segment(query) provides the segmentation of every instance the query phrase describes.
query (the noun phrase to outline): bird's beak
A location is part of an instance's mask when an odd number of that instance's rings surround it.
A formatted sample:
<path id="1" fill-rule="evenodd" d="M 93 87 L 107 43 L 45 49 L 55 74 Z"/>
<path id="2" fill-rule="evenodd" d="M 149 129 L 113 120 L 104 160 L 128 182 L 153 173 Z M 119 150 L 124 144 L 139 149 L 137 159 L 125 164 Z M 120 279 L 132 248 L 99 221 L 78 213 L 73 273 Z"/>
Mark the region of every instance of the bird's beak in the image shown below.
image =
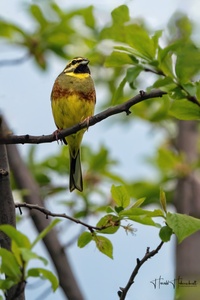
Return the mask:
<path id="1" fill-rule="evenodd" d="M 81 64 L 85 65 L 89 65 L 88 64 L 90 61 L 87 59 L 86 59 L 82 61 Z"/>

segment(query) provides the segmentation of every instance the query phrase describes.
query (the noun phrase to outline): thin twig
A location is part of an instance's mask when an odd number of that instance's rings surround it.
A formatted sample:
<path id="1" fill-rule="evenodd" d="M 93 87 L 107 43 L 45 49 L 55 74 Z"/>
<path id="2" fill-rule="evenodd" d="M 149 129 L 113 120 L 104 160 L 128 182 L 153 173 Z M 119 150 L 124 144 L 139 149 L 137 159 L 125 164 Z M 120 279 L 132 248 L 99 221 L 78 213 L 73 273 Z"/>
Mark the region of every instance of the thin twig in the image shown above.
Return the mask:
<path id="1" fill-rule="evenodd" d="M 26 54 L 23 56 L 19 58 L 11 59 L 6 59 L 0 60 L 0 67 L 7 66 L 5 67 L 10 66 L 17 65 L 22 63 L 28 59 L 30 58 L 30 53 Z"/>
<path id="2" fill-rule="evenodd" d="M 148 68 L 144 68 L 145 73 L 146 72 L 150 72 L 153 73 L 157 75 L 165 76 L 166 75 L 162 72 L 164 71 L 159 70 L 155 70 Z"/>
<path id="3" fill-rule="evenodd" d="M 45 214 L 46 218 L 50 217 L 48 216 L 64 218 L 76 223 L 82 225 L 86 227 L 92 232 L 95 230 L 101 230 L 106 228 L 104 227 L 99 227 L 93 226 L 81 221 L 82 220 L 77 219 L 67 215 L 68 214 L 62 213 L 54 213 L 50 211 L 44 207 L 37 205 L 33 204 L 29 204 L 24 202 L 25 203 L 15 203 L 15 207 L 20 209 L 23 207 L 30 209 L 30 210 L 33 209 L 37 210 Z M 21 214 L 21 209 L 20 212 Z"/>
<path id="4" fill-rule="evenodd" d="M 161 242 L 155 250 L 149 251 L 150 249 L 148 246 L 146 252 L 144 256 L 141 260 L 137 258 L 137 262 L 136 266 L 133 271 L 129 279 L 127 284 L 124 288 L 120 287 L 120 291 L 119 289 L 118 293 L 120 300 L 124 300 L 126 296 L 127 293 L 134 282 L 134 280 L 139 270 L 144 263 L 150 258 L 157 254 L 161 248 L 163 246 L 164 242 Z"/>
<path id="5" fill-rule="evenodd" d="M 197 98 L 198 97 L 194 96 L 190 95 L 190 94 L 185 88 L 185 87 L 176 80 L 174 80 L 174 83 L 182 90 L 186 93 L 186 97 L 185 98 L 189 101 L 199 106 L 200 108 L 200 103 Z M 154 74 L 159 75 L 166 77 L 166 75 L 163 71 L 159 70 L 155 70 L 147 67 L 148 68 L 144 68 L 145 73 L 146 72 L 149 72 Z"/>
<path id="6" fill-rule="evenodd" d="M 62 139 L 67 136 L 77 132 L 82 129 L 87 128 L 94 125 L 99 122 L 111 116 L 124 112 L 128 115 L 131 113 L 130 108 L 138 103 L 148 99 L 154 98 L 161 97 L 167 93 L 160 90 L 154 90 L 146 94 L 143 90 L 137 95 L 129 100 L 123 103 L 107 109 L 100 113 L 95 115 L 84 121 L 70 128 L 59 131 L 56 135 L 54 133 L 49 135 L 36 136 L 32 136 L 28 134 L 19 136 L 20 135 L 14 135 L 7 133 L 0 135 L 0 144 L 34 144 L 47 143 L 52 142 L 58 139 Z"/>

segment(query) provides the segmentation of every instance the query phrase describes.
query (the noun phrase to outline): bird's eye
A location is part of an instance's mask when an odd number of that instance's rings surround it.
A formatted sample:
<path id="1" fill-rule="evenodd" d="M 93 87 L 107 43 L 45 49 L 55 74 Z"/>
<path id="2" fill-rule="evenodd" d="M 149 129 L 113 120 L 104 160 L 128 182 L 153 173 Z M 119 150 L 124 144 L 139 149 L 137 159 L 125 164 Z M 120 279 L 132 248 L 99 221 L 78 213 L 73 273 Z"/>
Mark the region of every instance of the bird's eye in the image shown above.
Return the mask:
<path id="1" fill-rule="evenodd" d="M 75 60 L 74 60 L 70 63 L 73 65 L 74 65 L 78 62 Z"/>

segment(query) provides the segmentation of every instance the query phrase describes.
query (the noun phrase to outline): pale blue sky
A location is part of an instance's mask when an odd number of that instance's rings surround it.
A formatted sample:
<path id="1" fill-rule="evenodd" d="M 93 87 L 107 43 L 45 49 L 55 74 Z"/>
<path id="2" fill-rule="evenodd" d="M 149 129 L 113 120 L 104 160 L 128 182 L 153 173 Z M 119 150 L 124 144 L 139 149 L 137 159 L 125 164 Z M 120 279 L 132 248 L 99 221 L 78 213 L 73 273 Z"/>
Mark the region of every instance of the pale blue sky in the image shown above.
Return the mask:
<path id="1" fill-rule="evenodd" d="M 24 134 L 28 133 L 34 135 L 51 134 L 55 129 L 51 111 L 49 96 L 55 78 L 65 65 L 63 61 L 54 58 L 47 73 L 41 72 L 30 60 L 23 64 L 17 66 L 0 68 L 1 89 L 0 94 L 0 109 L 5 115 L 11 127 L 16 134 Z M 112 238 L 114 249 L 114 262 L 98 252 L 93 244 L 83 249 L 78 249 L 75 244 L 69 251 L 71 259 L 86 300 L 117 300 L 117 291 L 120 286 L 124 286 L 136 262 L 137 257 L 142 258 L 148 245 L 152 249 L 156 247 L 159 242 L 157 229 L 136 225 L 137 231 L 135 236 L 128 236 L 122 231 Z M 84 138 L 84 142 L 90 145 L 95 149 L 102 143 L 106 144 L 111 151 L 112 156 L 121 162 L 119 172 L 132 177 L 146 175 L 151 177 L 151 169 L 147 170 L 143 161 L 143 157 L 154 152 L 156 146 L 162 138 L 160 134 L 152 133 L 147 124 L 137 120 L 130 127 L 125 129 L 116 125 L 111 127 L 111 119 L 89 129 Z M 199 17 L 200 5 L 199 0 L 172 0 L 164 1 L 160 0 L 110 1 L 105 0 L 97 1 L 72 1 L 73 5 L 64 0 L 56 2 L 61 3 L 66 7 L 92 4 L 96 6 L 99 13 L 108 16 L 113 8 L 121 4 L 125 3 L 129 6 L 132 17 L 143 17 L 153 29 L 163 29 L 171 15 L 177 10 L 186 11 L 188 15 L 196 21 Z M 158 255 L 148 261 L 140 271 L 131 290 L 127 296 L 127 300 L 138 300 L 142 299 L 155 300 L 173 300 L 173 288 L 168 286 L 155 291 L 150 281 L 162 275 L 167 281 L 174 278 L 173 270 L 174 260 L 173 243 L 171 242 L 165 245 Z M 20 1 L 7 0 L 0 2 L 0 15 L 25 24 L 28 28 L 30 25 L 24 15 L 24 6 Z M 60 145 L 55 144 L 38 145 L 38 156 L 42 157 L 59 149 Z M 8 48 L 0 47 L 0 59 L 21 57 L 22 53 L 16 50 L 6 52 Z M 125 145 L 130 134 L 135 141 L 134 152 L 130 149 L 119 147 L 119 135 L 121 141 L 121 145 Z M 30 230 L 33 236 L 37 234 L 28 221 L 24 221 L 19 229 L 30 235 Z M 41 288 L 33 292 L 27 289 L 27 299 L 36 300 L 36 295 L 41 293 Z M 62 294 L 58 291 L 55 295 L 48 296 L 46 299 L 50 300 L 54 299 L 63 300 Z M 128 158 L 133 162 L 134 174 L 130 168 Z M 22 152 L 26 153 L 28 146 L 21 146 Z M 69 236 L 74 234 L 66 230 L 67 240 Z M 101 97 L 97 90 L 97 98 L 100 103 Z M 37 251 L 43 251 L 43 247 L 39 246 Z M 29 1 L 29 3 L 37 3 L 37 1 Z M 91 224 L 96 221 L 90 220 Z"/>

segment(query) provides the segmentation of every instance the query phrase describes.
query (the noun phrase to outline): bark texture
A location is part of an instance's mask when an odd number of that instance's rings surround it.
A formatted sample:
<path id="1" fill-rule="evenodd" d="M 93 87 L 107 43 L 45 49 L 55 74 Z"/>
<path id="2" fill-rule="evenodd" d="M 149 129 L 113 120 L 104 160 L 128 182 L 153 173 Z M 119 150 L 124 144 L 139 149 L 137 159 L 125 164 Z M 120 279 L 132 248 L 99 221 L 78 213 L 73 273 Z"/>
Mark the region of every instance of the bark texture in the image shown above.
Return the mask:
<path id="1" fill-rule="evenodd" d="M 176 256 L 176 260 L 177 264 L 176 269 L 176 276 L 179 277 L 179 276 L 185 281 L 191 281 L 195 280 L 199 282 L 200 276 L 200 231 L 187 238 L 181 244 L 177 245 Z M 193 171 L 183 178 L 179 179 L 177 184 L 175 196 L 175 205 L 178 213 L 186 214 L 200 219 L 200 182 L 199 175 L 197 171 Z M 185 153 L 186 159 L 189 165 L 190 165 L 198 160 L 198 138 L 199 134 L 198 127 L 198 123 L 194 121 L 179 121 L 178 126 L 177 144 L 178 150 Z M 183 289 L 181 295 L 181 300 L 186 299 L 191 299 L 195 300 L 199 299 L 199 290 L 197 293 L 197 288 L 185 288 L 185 292 Z"/>
<path id="2" fill-rule="evenodd" d="M 6 147 L 5 145 L 0 145 L 0 225 L 4 224 L 8 224 L 14 227 L 16 227 L 15 207 L 12 194 L 10 183 L 10 173 L 8 163 Z M 6 300 L 24 300 L 24 284 L 23 282 L 9 289 L 6 294 Z M 0 232 L 0 247 L 4 248 L 10 251 L 11 249 L 11 242 L 10 238 L 1 231 Z M 1 121 L 0 128 L 0 132 L 4 131 L 4 124 L 2 120 Z"/>

